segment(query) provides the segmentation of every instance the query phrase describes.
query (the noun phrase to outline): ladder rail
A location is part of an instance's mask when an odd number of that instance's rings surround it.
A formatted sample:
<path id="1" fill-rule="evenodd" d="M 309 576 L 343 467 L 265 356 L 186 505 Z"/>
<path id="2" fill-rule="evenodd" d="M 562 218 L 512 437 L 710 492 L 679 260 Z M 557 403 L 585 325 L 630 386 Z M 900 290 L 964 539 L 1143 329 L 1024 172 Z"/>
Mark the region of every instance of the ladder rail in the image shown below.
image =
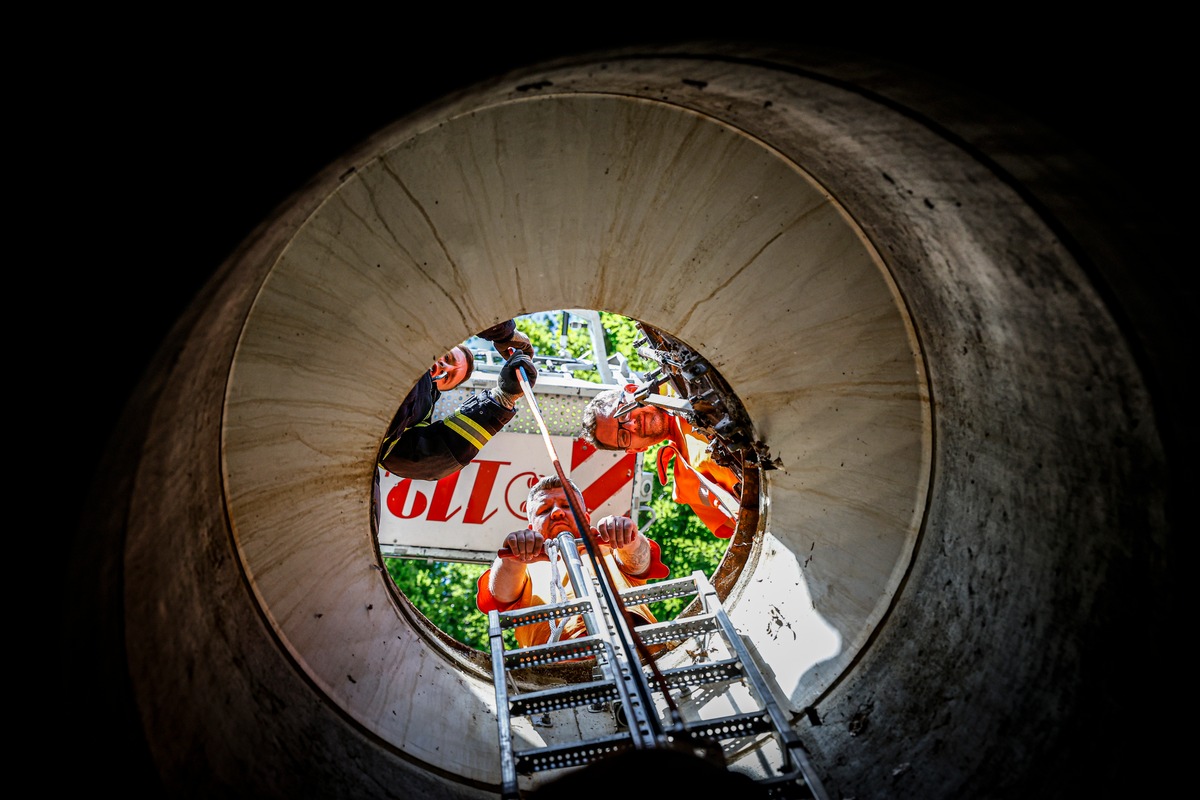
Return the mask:
<path id="1" fill-rule="evenodd" d="M 488 613 L 489 625 L 489 640 L 496 702 L 502 777 L 501 797 L 505 800 L 517 800 L 520 796 L 513 744 L 511 720 L 508 697 L 507 674 L 504 663 L 503 629 L 498 611 L 492 610 Z"/>
<path id="2" fill-rule="evenodd" d="M 603 641 L 608 658 L 599 663 L 607 678 L 613 681 L 630 721 L 629 730 L 634 746 L 640 748 L 653 747 L 661 743 L 663 732 L 657 716 L 649 713 L 653 705 L 651 693 L 645 683 L 640 666 L 633 663 L 635 656 L 631 651 L 632 633 L 616 599 L 612 597 L 613 588 L 599 578 L 599 568 L 596 581 L 586 579 L 573 534 L 568 530 L 557 537 L 559 551 L 567 565 L 568 574 L 577 596 L 588 597 L 594 604 L 593 610 L 584 616 L 589 631 Z M 606 601 L 601 606 L 599 599 Z"/>
<path id="3" fill-rule="evenodd" d="M 713 745 L 719 741 L 773 735 L 783 760 L 777 775 L 758 780 L 772 796 L 828 800 L 828 796 L 771 682 L 761 667 L 752 644 L 736 630 L 708 578 L 699 570 L 686 577 L 621 590 L 620 602 L 634 606 L 669 597 L 698 595 L 701 613 L 637 628 L 646 644 L 679 641 L 717 634 L 733 652 L 730 658 L 695 663 L 648 674 L 621 643 L 611 609 L 602 603 L 602 580 L 586 580 L 572 534 L 566 533 L 563 552 L 578 598 L 573 601 L 511 612 L 489 612 L 493 670 L 495 675 L 504 800 L 516 800 L 517 775 L 581 765 L 618 751 L 633 748 L 676 746 L 685 742 L 695 745 Z M 621 703 L 629 724 L 625 731 L 580 741 L 515 750 L 511 717 L 563 710 L 604 701 Z M 653 697 L 660 696 L 670 702 L 670 691 L 725 685 L 730 688 L 716 690 L 716 697 L 738 684 L 748 688 L 757 709 L 684 722 L 678 712 L 670 725 L 661 721 Z M 509 697 L 504 671 L 506 664 L 551 663 L 585 651 L 596 658 L 593 680 Z M 502 630 L 582 610 L 589 634 L 572 640 L 504 651 Z M 653 716 L 653 724 L 639 722 L 637 715 Z"/>
<path id="4" fill-rule="evenodd" d="M 777 701 L 773 687 L 767 682 L 740 633 L 736 629 L 720 602 L 715 589 L 703 574 L 697 571 L 694 575 L 703 607 L 714 616 L 730 646 L 734 648 L 737 657 L 746 667 L 745 674 L 765 712 L 769 715 L 776 734 L 785 753 L 794 768 L 790 774 L 800 777 L 817 800 L 824 800 L 827 795 L 811 764 L 801 740 Z"/>

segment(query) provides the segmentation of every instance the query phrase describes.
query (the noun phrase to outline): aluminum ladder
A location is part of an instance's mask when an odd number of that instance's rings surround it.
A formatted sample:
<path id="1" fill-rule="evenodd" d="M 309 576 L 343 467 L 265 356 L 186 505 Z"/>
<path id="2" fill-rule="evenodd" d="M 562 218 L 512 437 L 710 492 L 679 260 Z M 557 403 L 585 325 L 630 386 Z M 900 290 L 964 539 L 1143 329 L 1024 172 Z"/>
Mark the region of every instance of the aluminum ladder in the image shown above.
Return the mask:
<path id="1" fill-rule="evenodd" d="M 801 742 L 776 698 L 775 688 L 759 668 L 747 643 L 733 626 L 708 578 L 699 570 L 684 578 L 655 582 L 620 592 L 621 602 L 628 606 L 696 595 L 700 613 L 636 628 L 645 647 L 695 642 L 694 664 L 648 673 L 632 646 L 628 628 L 603 595 L 611 590 L 599 580 L 586 580 L 570 533 L 558 537 L 577 596 L 563 602 L 489 614 L 489 636 L 495 689 L 504 800 L 521 798 L 518 775 L 585 765 L 628 748 L 689 747 L 710 753 L 726 745 L 763 749 L 764 741 L 774 741 L 773 764 L 765 776 L 753 776 L 769 797 L 828 799 Z M 614 708 L 612 730 L 585 739 L 541 746 L 519 747 L 514 740 L 513 719 L 587 707 L 594 711 L 607 704 Z M 509 671 L 581 659 L 594 659 L 591 680 L 520 693 Z M 523 648 L 507 648 L 503 631 L 536 622 L 562 619 L 581 614 L 589 632 L 587 636 Z M 735 698 L 730 711 L 707 718 L 697 711 L 696 696 L 703 695 L 705 708 L 720 707 L 726 697 Z M 705 654 L 723 648 L 729 657 L 711 660 Z M 671 691 L 672 703 L 663 694 Z"/>

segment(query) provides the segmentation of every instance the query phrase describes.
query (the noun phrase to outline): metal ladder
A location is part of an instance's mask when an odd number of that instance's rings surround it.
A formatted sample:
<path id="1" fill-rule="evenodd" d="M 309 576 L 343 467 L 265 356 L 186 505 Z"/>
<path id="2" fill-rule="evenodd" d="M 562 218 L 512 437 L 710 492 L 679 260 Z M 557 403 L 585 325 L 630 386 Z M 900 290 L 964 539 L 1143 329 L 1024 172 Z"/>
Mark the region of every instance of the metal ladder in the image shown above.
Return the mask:
<path id="1" fill-rule="evenodd" d="M 518 775 L 587 764 L 626 749 L 691 746 L 711 753 L 725 741 L 760 748 L 768 733 L 775 743 L 773 774 L 756 779 L 769 797 L 828 799 L 812 767 L 806 751 L 776 699 L 774 688 L 758 667 L 746 642 L 733 626 L 708 578 L 699 570 L 684 578 L 661 581 L 619 592 L 622 603 L 629 606 L 694 595 L 699 598 L 700 614 L 636 628 L 645 647 L 696 639 L 698 653 L 706 654 L 717 636 L 731 656 L 715 661 L 702 654 L 694 664 L 647 674 L 632 646 L 628 627 L 611 600 L 611 590 L 601 580 L 585 580 L 573 537 L 567 532 L 559 537 L 569 575 L 578 596 L 567 601 L 504 612 L 489 611 L 489 634 L 496 701 L 504 800 L 520 799 Z M 512 717 L 542 715 L 583 707 L 596 708 L 608 702 L 625 716 L 623 726 L 614 712 L 613 732 L 578 741 L 520 749 L 514 743 Z M 593 658 L 592 680 L 520 693 L 508 670 Z M 524 648 L 506 648 L 503 631 L 536 622 L 555 620 L 582 614 L 590 634 L 586 636 Z M 734 711 L 705 718 L 701 706 L 717 706 L 730 697 Z M 689 703 L 696 694 L 704 694 L 705 703 Z"/>

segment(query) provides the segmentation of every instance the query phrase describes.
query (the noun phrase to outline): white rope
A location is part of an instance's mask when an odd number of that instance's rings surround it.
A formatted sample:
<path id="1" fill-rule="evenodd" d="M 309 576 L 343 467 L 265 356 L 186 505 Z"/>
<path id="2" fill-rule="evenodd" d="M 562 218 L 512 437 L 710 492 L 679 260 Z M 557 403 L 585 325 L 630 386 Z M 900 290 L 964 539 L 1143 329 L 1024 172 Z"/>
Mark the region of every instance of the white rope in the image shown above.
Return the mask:
<path id="1" fill-rule="evenodd" d="M 566 600 L 566 593 L 562 586 L 559 568 L 559 554 L 556 540 L 548 539 L 543 544 L 544 550 L 549 558 L 551 573 L 551 602 L 556 604 Z M 548 620 L 550 631 L 549 643 L 559 642 L 568 617 L 564 617 L 556 620 Z"/>

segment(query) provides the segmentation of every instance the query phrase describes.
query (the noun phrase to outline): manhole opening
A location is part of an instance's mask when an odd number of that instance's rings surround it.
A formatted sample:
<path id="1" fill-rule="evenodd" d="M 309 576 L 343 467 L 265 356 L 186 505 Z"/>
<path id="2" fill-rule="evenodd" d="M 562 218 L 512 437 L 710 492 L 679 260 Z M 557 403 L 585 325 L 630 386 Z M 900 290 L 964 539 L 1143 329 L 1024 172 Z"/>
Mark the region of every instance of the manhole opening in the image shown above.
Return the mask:
<path id="1" fill-rule="evenodd" d="M 523 396 L 516 400 L 516 416 L 486 442 L 469 465 L 435 481 L 397 474 L 380 464 L 371 508 L 377 548 L 399 608 L 434 639 L 482 668 L 489 650 L 487 617 L 476 605 L 477 586 L 511 531 L 529 527 L 525 504 L 528 490 L 540 477 L 557 473 L 546 442 L 547 433 L 560 465 L 582 491 L 593 526 L 606 515 L 628 516 L 656 544 L 673 578 L 704 571 L 723 598 L 740 573 L 758 526 L 758 458 L 750 421 L 727 383 L 699 352 L 665 332 L 615 313 L 570 308 L 517 316 L 516 327 L 533 344 L 537 375 L 533 385 L 537 415 Z M 454 426 L 453 416 L 466 402 L 492 391 L 505 360 L 492 343 L 475 335 L 440 365 L 453 371 L 469 350 L 473 361 L 468 379 L 437 394 L 427 423 Z M 649 606 L 658 621 L 695 612 L 696 601 L 672 597 Z"/>

